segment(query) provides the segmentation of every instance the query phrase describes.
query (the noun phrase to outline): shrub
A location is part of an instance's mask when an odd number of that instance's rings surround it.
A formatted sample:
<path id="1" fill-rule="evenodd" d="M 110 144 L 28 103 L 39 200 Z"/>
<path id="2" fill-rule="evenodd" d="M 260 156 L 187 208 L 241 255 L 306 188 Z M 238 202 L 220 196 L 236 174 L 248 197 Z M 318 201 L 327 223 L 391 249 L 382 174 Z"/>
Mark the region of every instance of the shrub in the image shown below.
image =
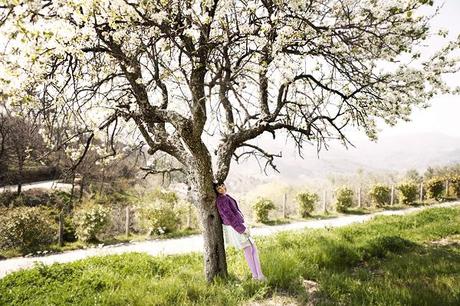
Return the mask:
<path id="1" fill-rule="evenodd" d="M 67 242 L 73 242 L 77 240 L 78 239 L 75 225 L 72 219 L 72 217 L 66 215 L 64 216 L 63 233 L 63 240 Z"/>
<path id="2" fill-rule="evenodd" d="M 270 211 L 276 208 L 272 200 L 265 198 L 258 198 L 256 202 L 253 205 L 253 207 L 257 222 L 265 223 L 269 221 L 268 216 Z"/>
<path id="3" fill-rule="evenodd" d="M 438 177 L 434 177 L 432 178 L 426 182 L 426 187 L 428 198 L 437 200 L 438 201 L 442 199 L 442 197 L 444 190 L 444 180 Z"/>
<path id="4" fill-rule="evenodd" d="M 178 212 L 168 203 L 166 203 L 157 199 L 149 203 L 145 203 L 141 206 L 138 209 L 141 220 L 142 225 L 149 230 L 149 234 L 160 235 L 175 232 L 180 227 L 181 221 Z"/>
<path id="5" fill-rule="evenodd" d="M 450 178 L 450 187 L 455 197 L 460 197 L 460 175 L 455 175 Z"/>
<path id="6" fill-rule="evenodd" d="M 369 195 L 371 198 L 371 202 L 378 207 L 381 207 L 389 203 L 391 196 L 391 192 L 389 187 L 381 184 L 375 184 L 371 189 L 369 193 Z"/>
<path id="7" fill-rule="evenodd" d="M 418 186 L 415 182 L 411 181 L 406 181 L 408 182 L 404 182 L 400 183 L 397 187 L 397 191 L 398 190 L 400 195 L 399 199 L 400 203 L 405 204 L 410 204 L 414 203 L 417 198 L 418 192 Z"/>
<path id="8" fill-rule="evenodd" d="M 313 212 L 316 202 L 318 202 L 319 198 L 319 197 L 316 193 L 304 192 L 297 194 L 297 195 L 296 199 L 299 205 L 299 207 L 300 213 L 303 218 L 310 216 L 311 212 Z"/>
<path id="9" fill-rule="evenodd" d="M 336 207 L 337 211 L 342 212 L 344 212 L 353 205 L 353 194 L 354 194 L 353 190 L 347 187 L 342 187 L 336 191 L 337 198 L 336 201 Z"/>
<path id="10" fill-rule="evenodd" d="M 57 231 L 57 227 L 51 216 L 51 210 L 47 208 L 29 207 L 15 207 L 17 208 L 3 209 L 0 214 L 0 248 L 9 249 L 7 248 L 18 249 L 24 253 L 34 251 L 54 242 Z"/>
<path id="11" fill-rule="evenodd" d="M 13 201 L 17 196 L 17 194 L 16 192 L 12 192 L 7 190 L 8 191 L 0 192 L 0 205 L 6 207 L 8 207 Z"/>
<path id="12" fill-rule="evenodd" d="M 110 209 L 101 205 L 95 203 L 91 201 L 89 201 L 82 206 L 75 210 L 73 221 L 76 226 L 76 235 L 78 239 L 86 242 L 97 241 L 97 236 L 109 223 L 109 217 Z"/>

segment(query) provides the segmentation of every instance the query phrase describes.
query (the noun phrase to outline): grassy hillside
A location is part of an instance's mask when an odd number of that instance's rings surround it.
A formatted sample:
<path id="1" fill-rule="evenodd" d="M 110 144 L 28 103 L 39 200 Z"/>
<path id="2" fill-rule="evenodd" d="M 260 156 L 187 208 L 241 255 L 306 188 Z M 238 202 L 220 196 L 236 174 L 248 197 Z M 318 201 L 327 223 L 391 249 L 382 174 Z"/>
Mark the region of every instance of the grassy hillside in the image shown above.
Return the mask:
<path id="1" fill-rule="evenodd" d="M 0 305 L 232 305 L 251 304 L 258 305 L 271 301 L 278 305 L 284 301 L 304 305 L 310 300 L 314 305 L 460 305 L 460 208 L 433 208 L 408 216 L 381 216 L 368 223 L 327 230 L 306 230 L 299 232 L 287 232 L 271 237 L 258 239 L 262 267 L 269 281 L 265 283 L 253 282 L 242 253 L 228 248 L 228 258 L 230 277 L 226 280 L 218 280 L 209 286 L 205 283 L 202 271 L 202 256 L 198 254 L 176 256 L 154 257 L 137 253 L 91 258 L 67 264 L 44 266 L 11 274 L 0 280 Z"/>

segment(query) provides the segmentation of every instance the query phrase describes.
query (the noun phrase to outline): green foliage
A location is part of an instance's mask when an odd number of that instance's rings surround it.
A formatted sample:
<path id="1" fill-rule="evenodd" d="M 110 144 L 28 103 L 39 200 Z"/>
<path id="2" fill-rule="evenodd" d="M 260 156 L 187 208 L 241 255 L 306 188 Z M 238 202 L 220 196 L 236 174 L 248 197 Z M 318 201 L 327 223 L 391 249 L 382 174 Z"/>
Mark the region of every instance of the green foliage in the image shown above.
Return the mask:
<path id="1" fill-rule="evenodd" d="M 97 192 L 92 195 L 91 200 L 93 202 L 100 205 L 107 206 L 124 205 L 132 203 L 135 198 L 130 192 L 122 190 L 123 191 L 116 191 L 108 193 L 103 193 Z"/>
<path id="2" fill-rule="evenodd" d="M 391 192 L 390 187 L 381 184 L 377 184 L 373 186 L 372 186 L 370 192 L 369 190 L 369 195 L 371 198 L 371 202 L 378 207 L 382 207 L 390 202 Z"/>
<path id="3" fill-rule="evenodd" d="M 313 211 L 315 207 L 315 204 L 319 201 L 319 197 L 318 194 L 311 192 L 304 192 L 297 194 L 296 199 L 298 203 L 301 216 L 304 218 L 308 217 Z"/>
<path id="4" fill-rule="evenodd" d="M 79 240 L 86 242 L 91 242 L 97 240 L 97 235 L 105 229 L 109 224 L 110 209 L 102 205 L 97 204 L 93 201 L 89 200 L 80 207 L 75 210 L 73 218 L 73 221 L 76 226 L 76 235 Z"/>
<path id="5" fill-rule="evenodd" d="M 10 205 L 17 196 L 17 194 L 13 192 L 9 191 L 3 191 L 5 192 L 0 192 L 0 207 L 2 206 L 6 207 L 10 206 Z"/>
<path id="6" fill-rule="evenodd" d="M 144 203 L 140 206 L 138 208 L 139 215 L 141 219 L 142 226 L 148 230 L 150 234 L 157 235 L 161 235 L 171 233 L 176 231 L 179 229 L 181 222 L 180 216 L 177 210 L 169 203 L 158 200 L 147 203 Z"/>
<path id="7" fill-rule="evenodd" d="M 69 242 L 74 242 L 78 239 L 77 235 L 77 231 L 75 225 L 71 216 L 65 215 L 64 217 L 63 236 L 64 241 Z"/>
<path id="8" fill-rule="evenodd" d="M 452 175 L 450 178 L 450 188 L 452 191 L 455 197 L 459 198 L 460 196 L 460 175 Z"/>
<path id="9" fill-rule="evenodd" d="M 340 187 L 336 192 L 337 197 L 336 199 L 336 203 L 335 203 L 337 211 L 342 212 L 344 212 L 353 205 L 353 194 L 354 194 L 353 190 L 347 187 Z"/>
<path id="10" fill-rule="evenodd" d="M 433 199 L 440 201 L 442 198 L 444 190 L 445 190 L 444 181 L 442 178 L 438 177 L 433 177 L 426 182 L 426 187 L 428 198 Z"/>
<path id="11" fill-rule="evenodd" d="M 52 213 L 50 209 L 41 207 L 17 207 L 9 209 L 2 209 L 0 212 L 0 249 L 18 249 L 23 253 L 25 253 L 37 250 L 44 246 L 51 244 L 55 239 L 57 231 L 57 227 L 52 217 Z"/>
<path id="12" fill-rule="evenodd" d="M 256 221 L 258 222 L 265 223 L 269 221 L 268 216 L 270 211 L 275 209 L 276 208 L 272 200 L 265 198 L 263 198 L 259 197 L 255 203 L 253 205 L 253 209 L 256 217 Z"/>
<path id="13" fill-rule="evenodd" d="M 399 192 L 399 200 L 401 204 L 406 204 L 406 205 L 414 203 L 416 201 L 418 193 L 418 186 L 415 182 L 411 181 L 407 181 L 405 182 L 401 182 L 396 188 Z"/>

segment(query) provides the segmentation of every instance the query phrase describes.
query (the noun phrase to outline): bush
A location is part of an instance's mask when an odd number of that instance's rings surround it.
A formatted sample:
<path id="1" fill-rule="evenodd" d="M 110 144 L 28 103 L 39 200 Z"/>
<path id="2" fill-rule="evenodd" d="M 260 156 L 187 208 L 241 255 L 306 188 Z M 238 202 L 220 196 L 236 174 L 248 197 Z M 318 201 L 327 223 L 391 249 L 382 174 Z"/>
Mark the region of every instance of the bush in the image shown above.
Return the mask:
<path id="1" fill-rule="evenodd" d="M 10 205 L 14 200 L 17 196 L 17 192 L 5 191 L 4 192 L 0 192 L 0 206 L 9 207 Z"/>
<path id="2" fill-rule="evenodd" d="M 63 234 L 63 240 L 66 242 L 74 242 L 78 239 L 75 225 L 72 219 L 72 217 L 64 215 Z"/>
<path id="3" fill-rule="evenodd" d="M 171 233 L 177 231 L 180 226 L 181 222 L 178 212 L 170 204 L 157 199 L 149 203 L 145 203 L 140 207 L 138 209 L 141 220 L 142 225 L 148 230 L 149 230 L 149 234 L 160 235 Z"/>
<path id="4" fill-rule="evenodd" d="M 265 223 L 269 221 L 268 217 L 270 210 L 272 210 L 276 208 L 272 200 L 265 198 L 258 198 L 256 202 L 253 205 L 253 207 L 257 222 Z"/>
<path id="5" fill-rule="evenodd" d="M 428 198 L 433 199 L 440 201 L 442 198 L 445 187 L 444 186 L 444 180 L 438 177 L 434 177 L 432 178 L 426 182 L 426 187 Z"/>
<path id="6" fill-rule="evenodd" d="M 336 207 L 337 211 L 342 212 L 344 212 L 353 205 L 353 194 L 354 194 L 353 190 L 347 187 L 342 187 L 336 191 L 337 196 L 336 203 Z"/>
<path id="7" fill-rule="evenodd" d="M 305 192 L 297 194 L 297 195 L 296 199 L 299 205 L 299 209 L 300 213 L 303 218 L 310 216 L 311 212 L 313 212 L 315 205 L 319 200 L 319 196 L 315 193 Z"/>
<path id="8" fill-rule="evenodd" d="M 452 191 L 455 197 L 459 198 L 460 196 L 460 175 L 455 175 L 450 178 L 450 188 Z"/>
<path id="9" fill-rule="evenodd" d="M 398 190 L 400 195 L 399 199 L 400 203 L 405 204 L 410 204 L 414 203 L 417 198 L 418 192 L 418 186 L 415 182 L 411 181 L 407 181 L 409 182 L 404 182 L 400 183 L 397 187 L 397 191 Z"/>
<path id="10" fill-rule="evenodd" d="M 378 207 L 381 207 L 389 203 L 390 201 L 391 196 L 391 192 L 389 187 L 381 184 L 375 184 L 371 189 L 369 193 L 369 195 L 371 198 L 371 202 Z"/>
<path id="11" fill-rule="evenodd" d="M 110 209 L 104 206 L 95 203 L 90 201 L 77 209 L 74 214 L 73 221 L 76 226 L 76 235 L 78 239 L 87 242 L 97 241 L 97 236 L 109 223 L 109 217 Z"/>
<path id="12" fill-rule="evenodd" d="M 51 216 L 51 210 L 47 208 L 29 207 L 16 207 L 18 208 L 4 209 L 3 208 L 0 214 L 0 248 L 10 249 L 18 249 L 24 253 L 34 251 L 39 249 L 54 242 L 57 232 L 57 227 Z"/>

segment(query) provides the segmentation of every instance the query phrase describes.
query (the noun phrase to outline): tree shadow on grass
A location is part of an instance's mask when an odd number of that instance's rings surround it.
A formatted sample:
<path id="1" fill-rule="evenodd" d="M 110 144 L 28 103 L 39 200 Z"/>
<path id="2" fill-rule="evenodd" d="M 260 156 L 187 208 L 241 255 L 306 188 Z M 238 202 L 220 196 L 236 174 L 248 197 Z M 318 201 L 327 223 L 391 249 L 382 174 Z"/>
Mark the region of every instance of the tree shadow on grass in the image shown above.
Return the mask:
<path id="1" fill-rule="evenodd" d="M 354 263 L 344 258 L 343 267 L 348 266 L 349 268 L 338 270 L 335 265 L 325 266 L 326 270 L 320 273 L 319 281 L 322 285 L 322 295 L 327 297 L 332 304 L 342 302 L 352 305 L 368 305 L 372 304 L 387 305 L 401 304 L 406 305 L 460 305 L 460 263 L 460 252 L 456 244 L 446 245 L 420 245 L 399 237 L 383 237 L 377 239 L 372 240 L 362 248 L 362 260 Z"/>

